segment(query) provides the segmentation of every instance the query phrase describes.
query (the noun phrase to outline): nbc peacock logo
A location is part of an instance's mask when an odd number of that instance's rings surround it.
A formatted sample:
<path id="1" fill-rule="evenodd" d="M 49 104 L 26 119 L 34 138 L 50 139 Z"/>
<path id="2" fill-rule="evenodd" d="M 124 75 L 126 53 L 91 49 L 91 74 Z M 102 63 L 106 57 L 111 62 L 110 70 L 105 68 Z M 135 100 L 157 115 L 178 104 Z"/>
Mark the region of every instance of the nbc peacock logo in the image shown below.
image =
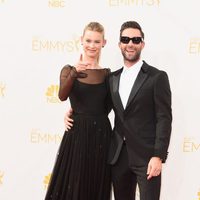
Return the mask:
<path id="1" fill-rule="evenodd" d="M 0 97 L 5 97 L 6 84 L 2 82 L 0 82 Z"/>
<path id="2" fill-rule="evenodd" d="M 52 85 L 54 84 L 50 85 L 47 89 L 46 94 L 47 102 L 50 103 L 61 103 L 61 102 L 58 97 L 59 86 L 57 85 Z"/>
<path id="3" fill-rule="evenodd" d="M 51 173 L 49 173 L 49 174 L 45 176 L 43 181 L 44 187 L 44 189 L 47 189 L 50 181 L 51 175 Z"/>
<path id="4" fill-rule="evenodd" d="M 0 186 L 4 184 L 3 183 L 4 174 L 1 170 L 0 172 Z"/>
<path id="5" fill-rule="evenodd" d="M 198 196 L 198 200 L 200 200 L 200 188 L 197 194 Z"/>

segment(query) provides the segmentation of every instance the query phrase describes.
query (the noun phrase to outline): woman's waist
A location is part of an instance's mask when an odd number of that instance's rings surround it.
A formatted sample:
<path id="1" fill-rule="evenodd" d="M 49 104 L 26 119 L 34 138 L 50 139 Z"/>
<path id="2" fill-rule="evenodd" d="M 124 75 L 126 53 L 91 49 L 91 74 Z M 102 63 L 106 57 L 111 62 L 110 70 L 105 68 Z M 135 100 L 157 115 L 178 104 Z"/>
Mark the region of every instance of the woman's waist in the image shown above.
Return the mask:
<path id="1" fill-rule="evenodd" d="M 78 126 L 79 127 L 88 127 L 86 126 L 93 127 L 102 127 L 106 128 L 107 127 L 111 127 L 111 124 L 107 114 L 105 113 L 88 113 L 86 112 L 82 113 L 78 112 L 73 112 L 72 117 L 71 117 L 74 121 L 73 120 L 74 126 L 74 127 Z"/>
<path id="2" fill-rule="evenodd" d="M 107 113 L 99 113 L 101 112 L 98 113 L 94 112 L 96 113 L 90 112 L 79 112 L 73 111 L 72 116 L 77 116 L 92 117 L 106 117 L 107 118 L 108 117 Z"/>

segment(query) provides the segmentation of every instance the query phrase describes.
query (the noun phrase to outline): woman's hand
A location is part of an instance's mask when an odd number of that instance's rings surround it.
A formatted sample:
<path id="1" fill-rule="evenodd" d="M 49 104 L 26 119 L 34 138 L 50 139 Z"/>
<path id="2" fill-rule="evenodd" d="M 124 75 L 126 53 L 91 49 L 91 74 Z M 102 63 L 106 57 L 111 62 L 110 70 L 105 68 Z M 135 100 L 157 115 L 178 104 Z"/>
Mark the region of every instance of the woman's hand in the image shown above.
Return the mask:
<path id="1" fill-rule="evenodd" d="M 89 68 L 90 65 L 91 67 L 91 63 L 86 61 L 83 61 L 83 57 L 81 53 L 79 60 L 75 66 L 73 67 L 75 67 L 77 72 L 81 72 Z"/>

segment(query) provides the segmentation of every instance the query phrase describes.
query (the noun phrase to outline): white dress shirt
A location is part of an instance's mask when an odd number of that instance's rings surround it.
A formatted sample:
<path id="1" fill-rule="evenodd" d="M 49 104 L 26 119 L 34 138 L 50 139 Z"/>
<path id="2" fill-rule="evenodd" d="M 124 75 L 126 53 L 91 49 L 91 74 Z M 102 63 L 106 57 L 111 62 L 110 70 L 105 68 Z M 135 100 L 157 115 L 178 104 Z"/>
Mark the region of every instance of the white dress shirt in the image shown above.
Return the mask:
<path id="1" fill-rule="evenodd" d="M 128 67 L 124 66 L 120 77 L 119 90 L 120 97 L 124 108 L 125 109 L 127 104 L 130 93 L 136 79 L 139 72 L 141 68 L 143 63 L 142 60 L 139 60 L 137 63 L 130 67 Z"/>

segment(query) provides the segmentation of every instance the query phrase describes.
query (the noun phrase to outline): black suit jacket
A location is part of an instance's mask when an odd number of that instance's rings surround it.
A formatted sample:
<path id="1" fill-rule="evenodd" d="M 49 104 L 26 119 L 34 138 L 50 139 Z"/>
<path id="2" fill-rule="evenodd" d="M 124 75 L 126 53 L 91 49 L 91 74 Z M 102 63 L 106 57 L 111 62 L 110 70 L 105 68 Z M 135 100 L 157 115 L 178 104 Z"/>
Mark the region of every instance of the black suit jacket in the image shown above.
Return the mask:
<path id="1" fill-rule="evenodd" d="M 164 163 L 166 161 L 171 132 L 172 113 L 171 112 L 171 92 L 168 77 L 166 73 L 155 68 L 143 61 L 143 64 L 134 84 L 131 91 L 126 108 L 124 110 L 119 93 L 119 82 L 121 73 L 123 68 L 111 73 L 109 80 L 109 86 L 115 115 L 115 119 L 109 154 L 109 164 L 115 164 L 119 156 L 123 142 L 124 137 L 126 138 L 126 142 L 130 166 L 137 166 L 146 165 L 149 161 L 151 157 L 156 156 L 161 158 Z"/>

